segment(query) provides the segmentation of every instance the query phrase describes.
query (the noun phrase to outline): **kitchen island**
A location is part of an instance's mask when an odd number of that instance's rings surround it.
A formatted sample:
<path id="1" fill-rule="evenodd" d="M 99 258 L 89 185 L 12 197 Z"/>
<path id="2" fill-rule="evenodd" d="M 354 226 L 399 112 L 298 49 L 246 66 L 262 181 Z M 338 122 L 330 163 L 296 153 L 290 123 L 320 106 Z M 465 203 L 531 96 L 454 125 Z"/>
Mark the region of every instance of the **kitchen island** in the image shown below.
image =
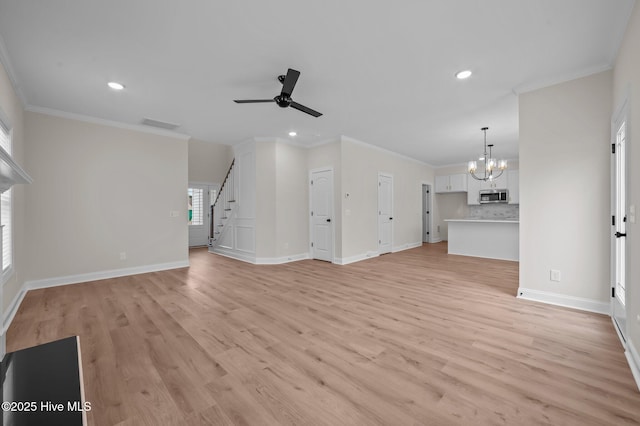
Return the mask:
<path id="1" fill-rule="evenodd" d="M 486 219 L 476 218 L 465 218 L 463 219 L 448 219 L 444 221 L 448 223 L 448 253 L 453 254 L 497 259 L 519 261 L 519 218 L 490 218 Z"/>

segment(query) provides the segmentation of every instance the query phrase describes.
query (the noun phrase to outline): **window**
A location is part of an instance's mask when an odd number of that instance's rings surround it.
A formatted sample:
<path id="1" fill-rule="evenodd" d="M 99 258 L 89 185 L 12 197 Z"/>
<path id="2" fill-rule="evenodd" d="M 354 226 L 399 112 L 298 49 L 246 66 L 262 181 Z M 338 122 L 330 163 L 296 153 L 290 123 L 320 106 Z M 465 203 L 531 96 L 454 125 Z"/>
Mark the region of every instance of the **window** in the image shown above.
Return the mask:
<path id="1" fill-rule="evenodd" d="M 203 225 L 204 214 L 203 210 L 204 206 L 204 201 L 203 199 L 204 193 L 203 189 L 199 188 L 188 188 L 189 204 L 189 225 L 199 226 Z"/>
<path id="2" fill-rule="evenodd" d="M 13 254 L 12 251 L 12 239 L 13 235 L 12 230 L 12 197 L 13 189 L 4 192 L 0 197 L 0 224 L 3 225 L 2 259 L 3 269 L 3 278 L 9 275 L 12 267 Z M 0 145 L 10 156 L 12 153 L 11 132 L 2 120 L 0 120 Z"/>

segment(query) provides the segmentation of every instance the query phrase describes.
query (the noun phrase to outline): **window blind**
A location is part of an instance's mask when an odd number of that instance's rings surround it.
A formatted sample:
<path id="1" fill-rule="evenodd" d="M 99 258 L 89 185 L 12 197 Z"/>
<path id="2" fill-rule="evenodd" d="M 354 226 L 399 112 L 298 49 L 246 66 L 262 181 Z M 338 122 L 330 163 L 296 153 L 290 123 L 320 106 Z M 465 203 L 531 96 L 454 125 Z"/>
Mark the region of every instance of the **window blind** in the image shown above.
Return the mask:
<path id="1" fill-rule="evenodd" d="M 191 197 L 191 206 L 192 210 L 191 225 L 203 225 L 203 207 L 204 209 L 203 201 L 203 197 L 204 193 L 203 189 L 199 188 L 190 188 L 189 190 Z"/>
<path id="2" fill-rule="evenodd" d="M 2 257 L 3 265 L 3 271 L 7 270 L 12 264 L 12 189 L 4 192 L 0 197 L 0 224 L 3 225 Z M 12 153 L 11 135 L 8 128 L 0 120 L 0 145 L 10 156 Z"/>

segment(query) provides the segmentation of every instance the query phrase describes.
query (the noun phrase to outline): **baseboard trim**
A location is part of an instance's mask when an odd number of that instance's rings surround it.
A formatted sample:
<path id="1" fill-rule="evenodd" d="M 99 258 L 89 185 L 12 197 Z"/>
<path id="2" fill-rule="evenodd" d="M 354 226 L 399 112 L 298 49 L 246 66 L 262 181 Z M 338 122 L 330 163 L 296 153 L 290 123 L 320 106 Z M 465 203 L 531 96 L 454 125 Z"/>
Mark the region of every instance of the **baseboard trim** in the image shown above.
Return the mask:
<path id="1" fill-rule="evenodd" d="M 28 281 L 24 283 L 24 287 L 28 290 L 38 289 L 87 282 L 140 274 L 160 271 L 181 268 L 189 266 L 189 260 L 180 261 L 157 264 L 126 268 L 102 271 L 73 275 L 37 280 Z"/>
<path id="2" fill-rule="evenodd" d="M 272 265 L 279 264 L 283 264 L 311 258 L 309 253 L 301 253 L 299 254 L 286 256 L 275 258 L 256 258 L 255 261 L 256 264 Z"/>
<path id="3" fill-rule="evenodd" d="M 392 249 L 392 253 L 394 253 L 419 247 L 421 247 L 423 243 L 421 242 L 413 242 L 415 243 L 410 243 L 404 244 L 400 246 L 394 247 Z"/>
<path id="4" fill-rule="evenodd" d="M 2 330 L 1 334 L 5 335 L 19 308 L 28 290 L 27 291 L 26 287 L 24 283 L 20 289 L 13 299 L 7 310 L 4 313 L 2 320 Z"/>
<path id="5" fill-rule="evenodd" d="M 366 253 L 356 255 L 344 258 L 335 258 L 333 263 L 340 265 L 345 265 L 372 258 L 379 256 L 379 253 L 375 251 L 371 251 Z"/>
<path id="6" fill-rule="evenodd" d="M 283 264 L 296 261 L 308 259 L 310 258 L 310 253 L 301 253 L 293 255 L 270 258 L 258 258 L 249 254 L 241 253 L 240 252 L 219 247 L 209 248 L 210 253 L 221 255 L 226 257 L 245 262 L 258 265 L 270 265 Z"/>
<path id="7" fill-rule="evenodd" d="M 369 259 L 375 257 L 379 257 L 380 253 L 376 251 L 369 251 L 369 252 L 347 257 L 343 258 L 335 258 L 334 263 L 340 265 L 345 265 Z M 415 248 L 422 246 L 423 242 L 414 242 L 412 243 L 407 243 L 399 246 L 393 247 L 391 252 L 394 253 Z"/>
<path id="8" fill-rule="evenodd" d="M 253 264 L 256 264 L 256 257 L 254 256 L 223 248 L 219 247 L 214 247 L 209 249 L 210 253 L 221 255 L 230 258 Z"/>
<path id="9" fill-rule="evenodd" d="M 626 343 L 625 354 L 626 357 L 637 386 L 640 391 L 640 356 L 631 340 Z"/>
<path id="10" fill-rule="evenodd" d="M 610 315 L 610 303 L 602 302 L 595 300 L 582 298 L 555 293 L 529 289 L 520 287 L 518 289 L 517 298 L 544 303 L 571 308 L 586 311 L 602 314 Z"/>

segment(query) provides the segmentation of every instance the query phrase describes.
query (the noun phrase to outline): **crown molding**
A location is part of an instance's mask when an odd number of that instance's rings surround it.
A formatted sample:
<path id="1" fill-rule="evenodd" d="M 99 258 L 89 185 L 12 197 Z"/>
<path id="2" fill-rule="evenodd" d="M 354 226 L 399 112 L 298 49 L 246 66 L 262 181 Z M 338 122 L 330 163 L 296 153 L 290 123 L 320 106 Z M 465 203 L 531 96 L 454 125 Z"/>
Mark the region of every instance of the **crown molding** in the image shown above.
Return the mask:
<path id="1" fill-rule="evenodd" d="M 310 149 L 329 144 L 333 143 L 337 143 L 341 142 L 340 137 L 333 137 L 314 142 L 313 142 L 305 146 Z"/>
<path id="2" fill-rule="evenodd" d="M 513 88 L 512 93 L 517 96 L 529 92 L 559 84 L 607 71 L 613 68 L 610 63 L 606 63 L 584 68 L 580 70 L 563 74 L 561 75 L 550 78 L 545 78 L 522 84 Z"/>
<path id="3" fill-rule="evenodd" d="M 433 168 L 434 166 L 430 164 L 423 161 L 412 158 L 405 155 L 368 143 L 361 141 L 345 135 L 341 135 L 339 140 L 342 142 L 350 142 L 359 145 L 364 146 L 377 151 L 403 159 L 409 161 L 422 165 L 427 166 Z"/>
<path id="4" fill-rule="evenodd" d="M 28 105 L 25 109 L 26 111 L 73 120 L 94 124 L 134 131 L 172 138 L 187 141 L 191 138 L 189 135 L 162 129 L 142 125 L 125 123 L 74 113 L 64 111 L 50 108 Z"/>

